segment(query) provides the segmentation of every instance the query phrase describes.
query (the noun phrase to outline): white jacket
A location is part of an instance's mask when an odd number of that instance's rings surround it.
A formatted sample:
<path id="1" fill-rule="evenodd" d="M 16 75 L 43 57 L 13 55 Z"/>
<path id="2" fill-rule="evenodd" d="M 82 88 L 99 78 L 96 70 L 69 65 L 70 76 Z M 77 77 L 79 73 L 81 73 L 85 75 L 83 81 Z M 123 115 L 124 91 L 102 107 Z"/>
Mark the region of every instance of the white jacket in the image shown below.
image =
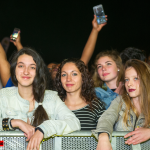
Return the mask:
<path id="1" fill-rule="evenodd" d="M 80 123 L 79 121 L 74 114 L 67 107 L 62 101 L 59 97 L 55 91 L 46 90 L 45 92 L 43 104 L 42 104 L 48 115 L 49 119 L 38 126 L 39 127 L 43 130 L 44 134 L 44 138 L 51 137 L 49 136 L 56 135 L 63 135 L 78 130 L 80 130 Z M 21 97 L 18 92 L 18 88 L 16 87 L 12 87 L 8 88 L 5 88 L 0 90 L 0 130 L 2 130 L 2 119 L 5 118 L 9 118 L 20 119 L 26 122 L 28 117 L 30 121 L 31 122 L 33 118 L 33 114 L 35 110 L 38 106 L 38 102 L 35 102 L 35 107 L 33 111 L 28 113 L 29 109 L 29 101 L 26 100 Z"/>

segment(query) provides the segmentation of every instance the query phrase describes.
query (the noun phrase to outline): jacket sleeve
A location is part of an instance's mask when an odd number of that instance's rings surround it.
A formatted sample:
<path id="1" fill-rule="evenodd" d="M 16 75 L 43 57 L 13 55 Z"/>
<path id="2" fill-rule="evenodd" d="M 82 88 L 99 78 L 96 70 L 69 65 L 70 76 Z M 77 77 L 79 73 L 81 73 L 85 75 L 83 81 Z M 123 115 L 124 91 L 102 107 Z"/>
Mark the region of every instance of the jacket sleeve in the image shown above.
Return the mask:
<path id="1" fill-rule="evenodd" d="M 108 134 L 111 140 L 111 135 L 113 131 L 113 127 L 118 118 L 119 114 L 119 111 L 120 107 L 119 109 L 121 98 L 121 96 L 118 96 L 117 98 L 113 100 L 110 106 L 102 115 L 99 119 L 98 122 L 96 130 L 92 130 L 92 134 L 98 139 L 98 133 L 104 133 L 102 132 L 108 133 Z"/>
<path id="2" fill-rule="evenodd" d="M 60 135 L 58 136 L 62 135 L 67 134 L 74 131 L 79 130 L 80 130 L 81 126 L 80 128 L 80 123 L 78 119 L 73 112 L 71 112 L 62 100 L 57 96 L 53 98 L 56 100 L 55 110 L 54 108 L 55 112 L 54 111 L 55 115 L 55 120 L 50 120 L 44 121 L 41 125 L 37 126 L 39 127 L 43 130 L 44 134 L 44 138 L 47 138 L 54 135 Z"/>

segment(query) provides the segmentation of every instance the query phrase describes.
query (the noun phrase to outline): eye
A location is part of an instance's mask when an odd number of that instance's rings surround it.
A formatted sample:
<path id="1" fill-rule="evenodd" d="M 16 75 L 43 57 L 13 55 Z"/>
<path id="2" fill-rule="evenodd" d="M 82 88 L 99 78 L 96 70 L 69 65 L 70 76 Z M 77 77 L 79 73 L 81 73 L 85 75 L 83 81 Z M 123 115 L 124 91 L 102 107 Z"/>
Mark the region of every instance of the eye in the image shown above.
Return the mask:
<path id="1" fill-rule="evenodd" d="M 23 68 L 23 65 L 18 65 L 19 68 Z"/>
<path id="2" fill-rule="evenodd" d="M 31 69 L 35 70 L 36 68 L 35 67 L 31 67 Z"/>
<path id="3" fill-rule="evenodd" d="M 77 76 L 77 73 L 74 73 L 71 75 L 76 76 Z"/>
<path id="4" fill-rule="evenodd" d="M 125 79 L 125 82 L 129 81 L 129 79 Z"/>
<path id="5" fill-rule="evenodd" d="M 100 66 L 97 66 L 97 69 L 99 69 L 103 66 L 98 65 Z"/>
<path id="6" fill-rule="evenodd" d="M 64 77 L 67 75 L 65 74 L 60 75 L 63 77 Z"/>
<path id="7" fill-rule="evenodd" d="M 111 63 L 107 63 L 107 65 L 111 65 Z"/>
<path id="8" fill-rule="evenodd" d="M 138 80 L 137 76 L 136 78 L 135 76 L 134 80 Z"/>

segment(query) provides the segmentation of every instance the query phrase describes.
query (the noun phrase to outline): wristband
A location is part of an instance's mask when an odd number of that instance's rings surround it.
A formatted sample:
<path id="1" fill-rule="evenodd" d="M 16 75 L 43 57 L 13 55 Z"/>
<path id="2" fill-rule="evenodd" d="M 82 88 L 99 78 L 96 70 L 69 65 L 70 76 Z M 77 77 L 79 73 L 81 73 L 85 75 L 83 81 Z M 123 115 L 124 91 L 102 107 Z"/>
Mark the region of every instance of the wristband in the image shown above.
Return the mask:
<path id="1" fill-rule="evenodd" d="M 39 127 L 36 127 L 35 130 L 35 132 L 38 130 L 43 133 L 43 136 L 44 134 L 43 130 Z"/>
<path id="2" fill-rule="evenodd" d="M 4 118 L 2 121 L 2 126 L 4 131 L 9 131 L 9 118 Z"/>

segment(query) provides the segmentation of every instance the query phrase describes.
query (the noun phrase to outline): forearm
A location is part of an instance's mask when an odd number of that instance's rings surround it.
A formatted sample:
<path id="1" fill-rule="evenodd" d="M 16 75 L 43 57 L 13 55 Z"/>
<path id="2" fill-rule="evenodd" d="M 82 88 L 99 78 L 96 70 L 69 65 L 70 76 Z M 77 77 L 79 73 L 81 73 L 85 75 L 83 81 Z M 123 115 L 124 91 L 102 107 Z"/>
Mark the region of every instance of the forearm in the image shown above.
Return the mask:
<path id="1" fill-rule="evenodd" d="M 91 58 L 94 51 L 97 39 L 99 31 L 97 31 L 97 30 L 93 28 L 87 42 L 83 50 L 82 57 L 81 55 L 81 59 L 85 64 L 86 65 L 87 65 L 90 59 Z"/>
<path id="2" fill-rule="evenodd" d="M 16 46 L 17 50 L 20 51 L 23 47 L 21 43 L 18 43 Z"/>
<path id="3" fill-rule="evenodd" d="M 7 60 L 6 54 L 0 42 L 0 61 L 3 60 Z"/>

